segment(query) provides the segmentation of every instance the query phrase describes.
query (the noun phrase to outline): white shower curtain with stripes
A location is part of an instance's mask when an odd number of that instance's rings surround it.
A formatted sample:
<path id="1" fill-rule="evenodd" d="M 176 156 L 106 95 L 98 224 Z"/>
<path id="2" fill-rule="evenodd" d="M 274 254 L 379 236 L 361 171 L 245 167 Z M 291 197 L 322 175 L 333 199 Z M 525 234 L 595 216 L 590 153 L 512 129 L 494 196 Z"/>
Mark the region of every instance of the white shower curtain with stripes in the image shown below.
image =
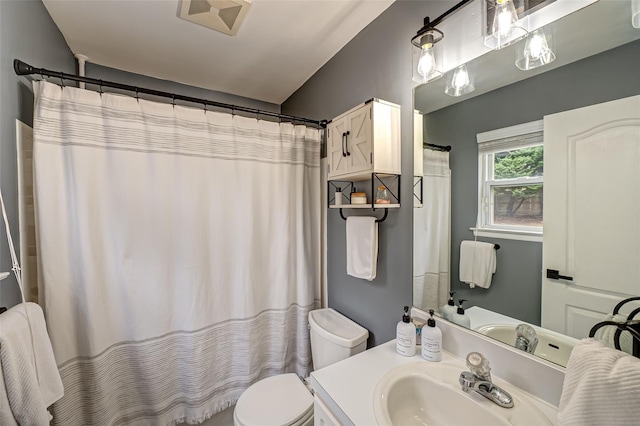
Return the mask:
<path id="1" fill-rule="evenodd" d="M 433 309 L 438 312 L 447 301 L 450 288 L 450 272 L 451 192 L 451 171 L 449 165 L 449 153 L 425 149 L 423 159 L 423 208 L 414 208 L 414 238 L 413 305 L 424 310 Z"/>
<path id="2" fill-rule="evenodd" d="M 34 155 L 36 215 L 40 273 L 40 296 L 65 390 L 64 398 L 54 405 L 54 422 L 61 425 L 156 424 L 197 423 L 230 406 L 252 382 L 284 371 L 307 375 L 311 365 L 307 318 L 320 277 L 320 137 L 317 129 L 165 104 L 38 82 L 34 83 Z"/>

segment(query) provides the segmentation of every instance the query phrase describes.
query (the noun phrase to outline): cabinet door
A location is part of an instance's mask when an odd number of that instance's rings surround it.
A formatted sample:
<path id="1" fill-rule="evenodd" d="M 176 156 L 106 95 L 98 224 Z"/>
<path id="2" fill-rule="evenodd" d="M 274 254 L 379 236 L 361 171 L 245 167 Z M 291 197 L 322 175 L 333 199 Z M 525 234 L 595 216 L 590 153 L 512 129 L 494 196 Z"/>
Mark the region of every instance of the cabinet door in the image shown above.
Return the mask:
<path id="1" fill-rule="evenodd" d="M 348 134 L 347 137 L 347 157 L 350 161 L 349 173 L 354 173 L 370 171 L 372 168 L 372 125 L 371 116 L 372 102 L 353 112 L 346 117 Z"/>
<path id="2" fill-rule="evenodd" d="M 330 410 L 317 395 L 314 398 L 314 426 L 340 426 L 341 424 L 336 418 Z"/>
<path id="3" fill-rule="evenodd" d="M 346 156 L 345 141 L 347 128 L 347 117 L 331 122 L 328 126 L 328 138 L 327 143 L 328 163 L 329 167 L 328 176 L 329 179 L 342 175 L 349 172 L 350 157 Z"/>

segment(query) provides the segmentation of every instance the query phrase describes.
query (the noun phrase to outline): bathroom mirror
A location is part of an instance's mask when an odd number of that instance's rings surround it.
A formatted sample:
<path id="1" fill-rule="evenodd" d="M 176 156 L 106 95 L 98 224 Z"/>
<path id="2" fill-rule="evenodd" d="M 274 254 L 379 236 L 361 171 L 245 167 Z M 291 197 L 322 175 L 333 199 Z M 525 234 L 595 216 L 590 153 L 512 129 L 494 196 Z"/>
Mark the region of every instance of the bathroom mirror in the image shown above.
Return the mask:
<path id="1" fill-rule="evenodd" d="M 445 284 L 450 279 L 451 290 L 456 292 L 455 299 L 465 299 L 463 306 L 471 318 L 471 329 L 509 344 L 516 344 L 516 326 L 522 323 L 532 326 L 537 335 L 539 351 L 533 353 L 563 366 L 576 339 L 587 336 L 567 336 L 542 327 L 543 244 L 540 236 L 528 239 L 508 239 L 503 236 L 478 236 L 478 240 L 498 244 L 496 273 L 489 288 L 473 288 L 459 281 L 460 244 L 464 240 L 475 240 L 471 229 L 476 227 L 478 207 L 478 157 L 476 134 L 541 120 L 548 115 L 640 94 L 640 30 L 631 26 L 631 2 L 626 0 L 614 1 L 601 0 L 545 26 L 545 31 L 552 35 L 556 61 L 527 72 L 515 67 L 516 50 L 524 47 L 524 40 L 498 51 L 491 51 L 466 64 L 474 78 L 475 92 L 456 98 L 444 94 L 448 75 L 436 81 L 416 87 L 414 91 L 414 109 L 422 113 L 423 129 L 422 141 L 438 145 L 450 145 L 452 149 L 448 156 L 450 176 L 443 165 L 447 155 L 436 151 L 430 151 L 438 182 L 424 183 L 424 194 L 421 206 L 414 209 L 414 306 L 421 309 L 442 308 L 448 297 Z M 637 209 L 636 201 L 622 198 L 616 209 Z M 451 219 L 442 223 L 423 224 L 426 217 Z M 622 310 L 626 313 L 640 305 L 632 301 Z M 577 300 L 573 310 L 587 310 Z M 593 315 L 593 325 L 605 318 Z M 446 186 L 450 185 L 450 200 L 446 197 Z M 429 194 L 439 194 L 439 198 L 429 200 Z M 452 230 L 448 241 L 447 225 Z M 427 208 L 437 209 L 428 213 Z M 431 266 L 425 266 L 425 258 Z"/>

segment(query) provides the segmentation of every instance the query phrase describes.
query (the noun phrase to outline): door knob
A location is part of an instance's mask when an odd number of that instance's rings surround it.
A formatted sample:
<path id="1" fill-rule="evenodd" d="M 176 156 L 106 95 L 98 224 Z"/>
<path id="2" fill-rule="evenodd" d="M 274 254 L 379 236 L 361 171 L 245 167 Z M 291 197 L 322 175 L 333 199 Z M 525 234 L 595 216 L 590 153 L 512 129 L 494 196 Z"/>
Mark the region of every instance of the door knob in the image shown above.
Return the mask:
<path id="1" fill-rule="evenodd" d="M 546 272 L 546 277 L 550 279 L 558 280 L 562 280 L 573 281 L 573 277 L 569 276 L 561 275 L 559 271 L 557 270 L 547 269 Z"/>

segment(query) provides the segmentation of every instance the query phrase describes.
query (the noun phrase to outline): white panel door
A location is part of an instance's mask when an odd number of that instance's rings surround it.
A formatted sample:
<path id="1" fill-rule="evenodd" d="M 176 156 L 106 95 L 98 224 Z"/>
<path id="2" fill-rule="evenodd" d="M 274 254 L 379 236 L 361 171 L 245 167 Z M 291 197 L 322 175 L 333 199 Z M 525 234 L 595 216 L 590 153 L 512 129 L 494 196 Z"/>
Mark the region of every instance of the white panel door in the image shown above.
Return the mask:
<path id="1" fill-rule="evenodd" d="M 551 115 L 544 118 L 544 215 L 542 305 L 542 326 L 577 338 L 587 337 L 591 327 L 610 313 L 618 302 L 627 297 L 640 295 L 640 95 Z M 554 270 L 574 280 L 547 278 L 547 270 Z"/>
<path id="2" fill-rule="evenodd" d="M 328 124 L 328 137 L 327 144 L 328 148 L 329 168 L 328 175 L 329 179 L 349 172 L 350 168 L 350 158 L 346 154 L 347 121 L 346 117 Z"/>

